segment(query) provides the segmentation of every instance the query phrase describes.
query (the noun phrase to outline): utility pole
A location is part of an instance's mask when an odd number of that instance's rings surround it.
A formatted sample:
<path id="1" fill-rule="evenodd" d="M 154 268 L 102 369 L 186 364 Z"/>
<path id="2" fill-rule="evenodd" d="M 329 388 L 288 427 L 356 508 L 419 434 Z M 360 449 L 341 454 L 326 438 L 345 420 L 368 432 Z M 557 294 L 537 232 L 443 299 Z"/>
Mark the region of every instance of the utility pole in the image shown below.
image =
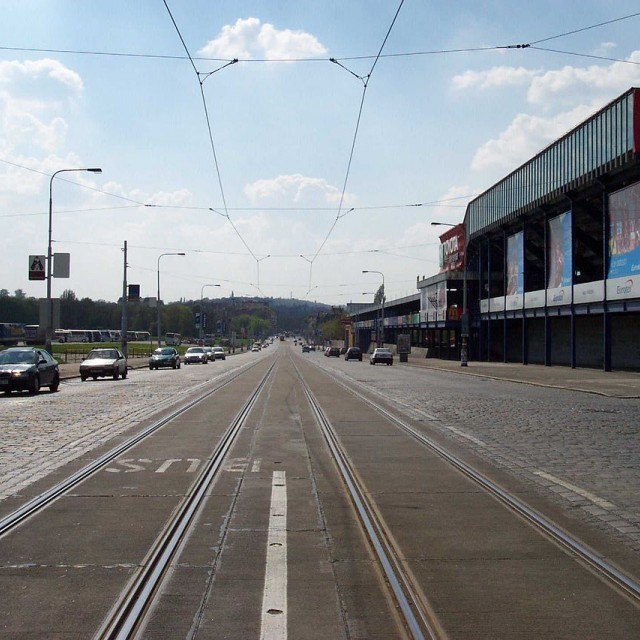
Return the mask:
<path id="1" fill-rule="evenodd" d="M 127 265 L 127 242 L 125 239 L 123 248 L 124 256 L 124 271 L 123 280 L 122 301 L 121 324 L 120 335 L 121 333 L 121 349 L 126 358 L 128 355 L 128 349 L 127 332 L 128 328 L 127 307 Z"/>

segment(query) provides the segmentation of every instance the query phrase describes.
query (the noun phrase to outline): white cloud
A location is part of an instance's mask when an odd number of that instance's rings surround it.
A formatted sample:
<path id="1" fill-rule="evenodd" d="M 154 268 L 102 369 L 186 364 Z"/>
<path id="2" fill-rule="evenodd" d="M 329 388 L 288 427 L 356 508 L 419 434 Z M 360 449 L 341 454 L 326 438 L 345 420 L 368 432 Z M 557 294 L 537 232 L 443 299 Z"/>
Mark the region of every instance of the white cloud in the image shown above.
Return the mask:
<path id="1" fill-rule="evenodd" d="M 303 31 L 279 30 L 269 23 L 262 24 L 258 18 L 251 17 L 246 19 L 238 19 L 234 25 L 225 25 L 215 39 L 208 41 L 206 45 L 199 50 L 199 55 L 208 57 L 235 58 L 251 59 L 260 58 L 271 60 L 294 58 L 306 58 L 324 55 L 327 50 L 314 36 Z"/>
<path id="2" fill-rule="evenodd" d="M 253 204 L 267 206 L 321 206 L 325 205 L 336 206 L 340 203 L 341 190 L 329 184 L 325 179 L 308 177 L 298 174 L 282 175 L 272 179 L 262 179 L 247 185 L 244 189 L 245 194 Z M 355 199 L 350 194 L 345 194 L 344 205 L 353 206 Z"/>
<path id="3" fill-rule="evenodd" d="M 513 120 L 507 129 L 501 133 L 497 139 L 490 140 L 477 150 L 472 161 L 472 169 L 479 171 L 488 169 L 499 168 L 510 170 L 517 167 L 554 140 L 561 136 L 573 127 L 593 113 L 597 108 L 595 104 L 589 105 L 580 105 L 569 111 L 563 112 L 551 117 L 544 117 L 525 114 L 518 114 Z"/>
<path id="4" fill-rule="evenodd" d="M 19 80 L 27 79 L 40 81 L 44 78 L 49 78 L 71 89 L 76 93 L 80 93 L 83 88 L 83 83 L 79 74 L 56 60 L 50 59 L 43 59 L 39 60 L 28 60 L 23 62 L 17 61 L 0 61 L 0 84 L 12 84 Z"/>
<path id="5" fill-rule="evenodd" d="M 534 78 L 528 92 L 528 99 L 530 103 L 542 105 L 546 105 L 563 98 L 574 103 L 588 96 L 593 99 L 595 91 L 600 91 L 604 99 L 611 99 L 623 91 L 640 83 L 640 51 L 634 51 L 628 59 L 632 64 L 621 62 L 614 62 L 609 65 L 592 65 L 588 67 L 577 67 L 566 65 L 562 69 L 549 71 Z"/>
<path id="6" fill-rule="evenodd" d="M 468 70 L 461 74 L 454 76 L 452 80 L 453 87 L 458 90 L 464 90 L 476 87 L 480 89 L 486 89 L 502 87 L 519 86 L 529 84 L 536 75 L 539 75 L 540 71 L 528 69 L 521 67 L 497 66 L 485 71 L 476 71 Z"/>

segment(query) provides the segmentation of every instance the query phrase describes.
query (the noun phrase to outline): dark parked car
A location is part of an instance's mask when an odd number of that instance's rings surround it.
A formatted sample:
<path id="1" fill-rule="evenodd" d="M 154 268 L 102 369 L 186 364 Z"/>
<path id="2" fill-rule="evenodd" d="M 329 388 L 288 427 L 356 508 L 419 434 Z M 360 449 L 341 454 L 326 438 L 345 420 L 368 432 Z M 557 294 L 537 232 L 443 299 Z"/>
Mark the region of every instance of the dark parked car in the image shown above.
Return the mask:
<path id="1" fill-rule="evenodd" d="M 386 348 L 376 348 L 370 356 L 370 364 L 373 365 L 380 363 L 391 365 L 393 364 L 393 355 L 390 349 Z"/>
<path id="2" fill-rule="evenodd" d="M 349 360 L 354 359 L 362 361 L 363 357 L 361 349 L 358 347 L 349 347 L 345 353 L 345 360 Z"/>
<path id="3" fill-rule="evenodd" d="M 115 381 L 121 376 L 124 380 L 127 376 L 127 360 L 120 350 L 113 348 L 97 348 L 90 351 L 79 367 L 81 380 L 84 381 L 90 376 L 95 380 L 99 377 L 112 377 Z"/>
<path id="4" fill-rule="evenodd" d="M 311 352 L 310 351 L 310 347 L 307 345 L 303 345 L 302 348 L 302 352 L 305 353 Z"/>
<path id="5" fill-rule="evenodd" d="M 162 367 L 171 367 L 174 369 L 179 369 L 181 365 L 180 357 L 176 349 L 172 347 L 162 347 L 156 349 L 153 353 L 149 361 L 149 369 L 153 370 Z"/>
<path id="6" fill-rule="evenodd" d="M 324 355 L 328 357 L 338 357 L 341 355 L 340 352 L 340 348 L 336 347 L 328 347 L 325 351 Z"/>
<path id="7" fill-rule="evenodd" d="M 56 360 L 46 350 L 30 347 L 12 347 L 0 352 L 0 390 L 8 394 L 14 390 L 27 390 L 33 394 L 38 393 L 42 386 L 48 386 L 51 392 L 55 392 L 59 389 L 60 379 L 59 368 Z"/>
<path id="8" fill-rule="evenodd" d="M 191 347 L 185 352 L 184 358 L 185 364 L 199 363 L 203 364 L 207 364 L 209 360 L 207 352 L 205 351 L 203 347 Z"/>

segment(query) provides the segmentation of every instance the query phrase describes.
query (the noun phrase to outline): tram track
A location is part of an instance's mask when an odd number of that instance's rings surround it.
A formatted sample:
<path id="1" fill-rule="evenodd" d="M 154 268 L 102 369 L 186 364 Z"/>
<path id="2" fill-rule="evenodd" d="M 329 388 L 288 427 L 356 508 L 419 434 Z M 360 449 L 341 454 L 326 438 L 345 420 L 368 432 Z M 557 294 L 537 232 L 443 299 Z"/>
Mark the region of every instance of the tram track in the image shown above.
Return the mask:
<path id="1" fill-rule="evenodd" d="M 445 448 L 369 397 L 321 367 L 315 365 L 334 381 L 384 417 L 427 449 L 435 454 L 490 494 L 509 509 L 521 517 L 536 529 L 559 545 L 565 552 L 588 567 L 605 581 L 613 588 L 640 605 L 640 581 L 627 573 L 573 535 L 568 532 L 525 502 L 492 480 L 486 475 Z"/>
<path id="2" fill-rule="evenodd" d="M 354 468 L 331 423 L 297 366 L 293 363 L 307 399 L 317 422 L 324 436 L 368 540 L 381 568 L 387 584 L 396 603 L 407 631 L 414 640 L 445 638 L 445 634 L 402 560 L 402 554 L 395 544 L 385 524 L 371 500 L 367 499 L 367 491 Z"/>
<path id="3" fill-rule="evenodd" d="M 179 407 L 154 422 L 132 437 L 107 452 L 58 483 L 31 499 L 20 507 L 0 519 L 0 538 L 14 530 L 27 519 L 35 515 L 43 510 L 58 498 L 71 490 L 97 472 L 103 469 L 110 463 L 171 422 L 224 388 L 255 367 L 259 363 L 253 363 L 247 367 L 242 367 L 240 371 L 233 372 L 222 380 Z M 208 385 L 206 382 L 198 385 L 199 389 Z"/>
<path id="4" fill-rule="evenodd" d="M 206 464 L 192 484 L 183 501 L 157 537 L 155 542 L 108 615 L 94 636 L 94 640 L 123 640 L 136 637 L 143 628 L 147 614 L 151 609 L 172 561 L 206 497 L 207 490 L 215 480 L 226 456 L 273 373 L 277 363 L 273 363 L 269 368 L 255 389 L 226 430 Z"/>

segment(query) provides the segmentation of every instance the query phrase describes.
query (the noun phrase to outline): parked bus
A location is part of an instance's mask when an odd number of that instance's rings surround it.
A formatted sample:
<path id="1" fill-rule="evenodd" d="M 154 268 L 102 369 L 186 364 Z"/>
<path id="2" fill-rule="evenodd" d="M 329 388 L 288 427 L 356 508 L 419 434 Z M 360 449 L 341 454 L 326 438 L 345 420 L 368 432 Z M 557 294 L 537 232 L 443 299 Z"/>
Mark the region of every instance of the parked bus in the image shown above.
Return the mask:
<path id="1" fill-rule="evenodd" d="M 150 341 L 151 337 L 150 332 L 146 331 L 135 331 L 131 330 L 127 332 L 127 339 L 129 342 L 138 341 Z"/>
<path id="2" fill-rule="evenodd" d="M 54 331 L 54 340 L 60 343 L 64 343 L 71 342 L 72 338 L 71 331 L 63 329 L 58 329 Z"/>
<path id="3" fill-rule="evenodd" d="M 177 346 L 181 344 L 181 335 L 178 333 L 167 332 L 165 336 L 165 344 L 168 345 Z"/>
<path id="4" fill-rule="evenodd" d="M 24 325 L 25 341 L 26 345 L 31 345 L 44 344 L 45 340 L 45 337 L 40 335 L 40 330 L 39 325 L 36 324 Z"/>
<path id="5" fill-rule="evenodd" d="M 14 346 L 25 340 L 25 334 L 24 325 L 17 323 L 0 323 L 0 344 L 7 346 Z"/>

